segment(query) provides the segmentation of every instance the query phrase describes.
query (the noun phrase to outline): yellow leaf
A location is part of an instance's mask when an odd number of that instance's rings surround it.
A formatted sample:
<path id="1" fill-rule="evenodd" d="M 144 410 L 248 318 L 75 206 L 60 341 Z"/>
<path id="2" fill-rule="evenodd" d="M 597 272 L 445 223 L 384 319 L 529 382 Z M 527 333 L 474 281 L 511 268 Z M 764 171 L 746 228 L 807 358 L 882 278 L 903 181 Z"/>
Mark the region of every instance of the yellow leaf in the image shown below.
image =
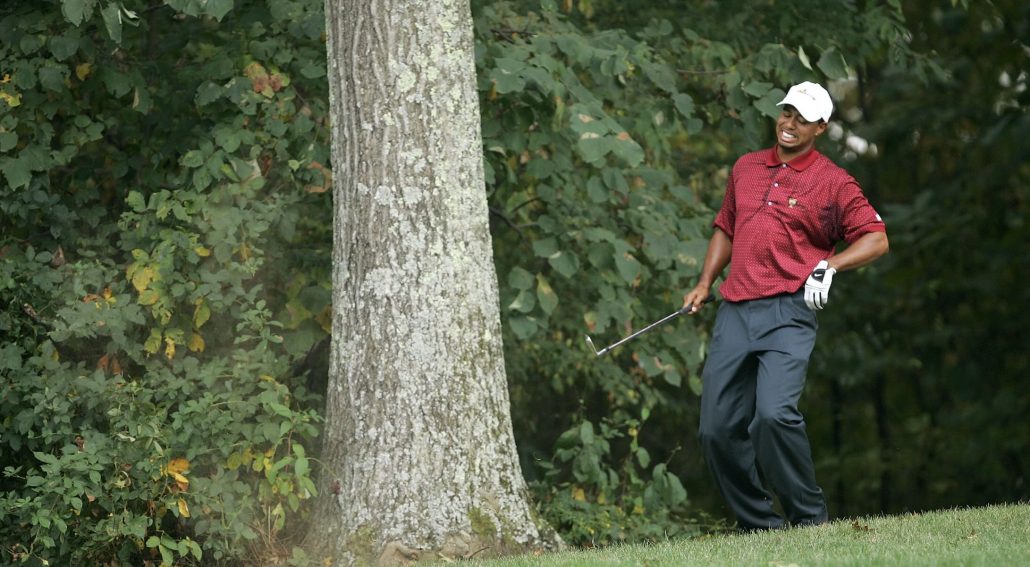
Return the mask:
<path id="1" fill-rule="evenodd" d="M 129 269 L 133 272 L 130 275 L 133 285 L 138 292 L 142 293 L 155 278 L 155 270 L 150 266 L 143 266 Z"/>
<path id="2" fill-rule="evenodd" d="M 160 297 L 157 291 L 151 289 L 147 289 L 142 291 L 139 296 L 138 303 L 145 306 L 153 305 L 159 301 Z"/>
<path id="3" fill-rule="evenodd" d="M 205 350 L 206 344 L 202 336 L 197 333 L 193 333 L 188 347 L 190 351 L 197 352 L 202 352 Z"/>
<path id="4" fill-rule="evenodd" d="M 91 69 L 92 65 L 89 63 L 81 63 L 75 67 L 75 71 L 76 75 L 80 81 L 84 81 L 91 73 Z"/>
<path id="5" fill-rule="evenodd" d="M 585 501 L 586 497 L 584 489 L 580 487 L 574 487 L 572 490 L 572 496 L 574 500 L 581 501 Z"/>
<path id="6" fill-rule="evenodd" d="M 12 95 L 8 93 L 4 92 L 0 92 L 0 98 L 11 108 L 19 106 L 21 103 L 20 99 L 20 95 Z"/>
<path id="7" fill-rule="evenodd" d="M 171 476 L 175 481 L 181 485 L 189 486 L 189 481 L 187 477 L 178 472 L 173 471 L 169 471 L 169 476 Z"/>
<path id="8" fill-rule="evenodd" d="M 165 356 L 170 360 L 175 357 L 176 348 L 176 344 L 174 340 L 169 337 L 165 337 L 165 345 L 166 343 L 165 352 Z"/>
<path id="9" fill-rule="evenodd" d="M 178 509 L 181 517 L 190 518 L 190 512 L 187 504 L 184 499 L 180 498 L 178 500 Z"/>
<path id="10" fill-rule="evenodd" d="M 203 246 L 198 246 L 194 248 L 194 252 L 201 257 L 206 257 L 210 256 L 211 252 L 209 249 Z"/>
<path id="11" fill-rule="evenodd" d="M 182 473 L 188 471 L 190 467 L 190 463 L 187 459 L 182 457 L 177 457 L 179 458 L 174 458 L 169 461 L 166 468 L 169 473 L 174 472 L 178 473 Z"/>

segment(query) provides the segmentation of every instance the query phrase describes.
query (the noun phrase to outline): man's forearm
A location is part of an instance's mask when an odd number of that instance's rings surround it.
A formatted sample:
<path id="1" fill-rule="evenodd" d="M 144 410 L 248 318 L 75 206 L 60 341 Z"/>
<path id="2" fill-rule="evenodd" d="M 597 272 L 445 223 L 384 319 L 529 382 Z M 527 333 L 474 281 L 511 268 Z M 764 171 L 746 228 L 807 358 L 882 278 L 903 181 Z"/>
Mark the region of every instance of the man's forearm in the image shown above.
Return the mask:
<path id="1" fill-rule="evenodd" d="M 710 240 L 699 280 L 697 285 L 710 288 L 729 262 L 732 248 L 732 242 L 728 236 L 720 229 L 716 228 Z"/>
<path id="2" fill-rule="evenodd" d="M 872 232 L 862 236 L 841 252 L 827 259 L 827 263 L 838 272 L 856 269 L 869 264 L 888 252 L 890 246 L 885 232 Z"/>

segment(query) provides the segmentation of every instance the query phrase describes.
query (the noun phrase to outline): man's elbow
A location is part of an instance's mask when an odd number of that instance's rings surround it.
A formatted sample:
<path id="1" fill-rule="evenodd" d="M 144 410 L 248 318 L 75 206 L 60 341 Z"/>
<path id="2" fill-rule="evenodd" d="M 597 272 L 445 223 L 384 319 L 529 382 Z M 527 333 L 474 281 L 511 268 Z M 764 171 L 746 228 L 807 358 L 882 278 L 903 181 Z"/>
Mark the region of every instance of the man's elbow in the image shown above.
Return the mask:
<path id="1" fill-rule="evenodd" d="M 877 253 L 877 257 L 881 257 L 889 252 L 889 241 L 887 236 L 885 232 L 875 233 L 878 235 L 876 239 Z"/>

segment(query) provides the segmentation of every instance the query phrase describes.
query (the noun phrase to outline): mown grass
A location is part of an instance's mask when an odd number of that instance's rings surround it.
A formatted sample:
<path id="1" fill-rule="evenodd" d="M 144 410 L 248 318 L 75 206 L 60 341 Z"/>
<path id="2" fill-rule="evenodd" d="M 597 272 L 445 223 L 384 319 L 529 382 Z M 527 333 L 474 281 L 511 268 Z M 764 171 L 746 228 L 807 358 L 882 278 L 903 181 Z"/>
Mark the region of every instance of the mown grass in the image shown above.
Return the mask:
<path id="1" fill-rule="evenodd" d="M 773 567 L 843 566 L 866 567 L 951 566 L 1030 566 L 1030 505 L 1002 505 L 925 513 L 840 520 L 819 527 L 750 534 L 709 536 L 644 545 L 622 546 L 590 551 L 574 551 L 492 560 L 474 560 L 463 564 L 477 567 L 559 567 L 631 566 L 638 567 L 750 566 Z"/>

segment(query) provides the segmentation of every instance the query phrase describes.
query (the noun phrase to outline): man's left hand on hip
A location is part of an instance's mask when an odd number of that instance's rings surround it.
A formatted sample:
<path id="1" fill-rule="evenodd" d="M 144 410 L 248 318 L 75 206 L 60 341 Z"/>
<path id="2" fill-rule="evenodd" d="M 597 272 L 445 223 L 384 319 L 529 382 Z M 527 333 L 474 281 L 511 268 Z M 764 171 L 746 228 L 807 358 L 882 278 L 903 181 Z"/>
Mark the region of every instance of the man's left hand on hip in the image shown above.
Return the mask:
<path id="1" fill-rule="evenodd" d="M 819 262 L 807 280 L 805 286 L 805 301 L 808 307 L 813 310 L 820 310 L 824 308 L 828 302 L 828 298 L 833 276 L 836 272 L 835 268 L 830 267 L 826 260 Z"/>

